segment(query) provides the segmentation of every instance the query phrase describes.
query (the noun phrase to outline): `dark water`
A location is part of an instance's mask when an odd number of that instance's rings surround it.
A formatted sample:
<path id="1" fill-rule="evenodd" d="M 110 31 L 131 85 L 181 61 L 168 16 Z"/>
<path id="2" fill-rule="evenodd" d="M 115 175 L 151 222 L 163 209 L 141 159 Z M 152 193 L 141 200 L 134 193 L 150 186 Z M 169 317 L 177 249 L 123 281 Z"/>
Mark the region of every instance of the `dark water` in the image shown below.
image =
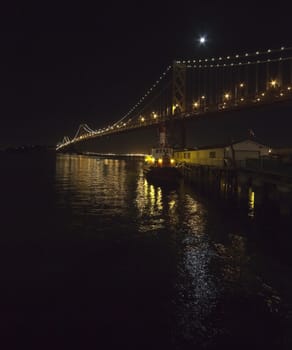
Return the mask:
<path id="1" fill-rule="evenodd" d="M 2 348 L 73 349 L 180 349 L 257 348 L 292 349 L 292 271 L 290 224 L 270 214 L 258 220 L 252 208 L 239 208 L 236 204 L 197 194 L 185 184 L 173 190 L 155 187 L 144 180 L 141 161 L 96 159 L 92 157 L 45 154 L 1 154 L 1 297 L 0 301 L 1 319 L 1 343 L 10 345 Z"/>

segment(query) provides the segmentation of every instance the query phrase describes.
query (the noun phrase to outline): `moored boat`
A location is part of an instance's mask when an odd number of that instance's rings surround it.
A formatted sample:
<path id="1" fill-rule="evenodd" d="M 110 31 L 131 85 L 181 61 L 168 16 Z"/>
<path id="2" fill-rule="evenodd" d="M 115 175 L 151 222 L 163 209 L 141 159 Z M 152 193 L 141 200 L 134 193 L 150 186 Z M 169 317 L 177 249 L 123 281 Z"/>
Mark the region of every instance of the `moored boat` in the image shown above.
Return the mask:
<path id="1" fill-rule="evenodd" d="M 163 126 L 160 130 L 160 146 L 152 149 L 150 155 L 146 156 L 145 161 L 144 173 L 147 180 L 151 182 L 163 185 L 174 184 L 179 182 L 182 176 L 180 172 L 175 163 L 173 156 L 173 149 L 166 144 L 166 136 L 165 129 Z"/>
<path id="2" fill-rule="evenodd" d="M 146 179 L 150 182 L 159 184 L 163 185 L 174 184 L 178 184 L 182 176 L 180 172 L 177 167 L 157 166 L 149 166 L 151 167 L 145 169 L 145 175 Z"/>

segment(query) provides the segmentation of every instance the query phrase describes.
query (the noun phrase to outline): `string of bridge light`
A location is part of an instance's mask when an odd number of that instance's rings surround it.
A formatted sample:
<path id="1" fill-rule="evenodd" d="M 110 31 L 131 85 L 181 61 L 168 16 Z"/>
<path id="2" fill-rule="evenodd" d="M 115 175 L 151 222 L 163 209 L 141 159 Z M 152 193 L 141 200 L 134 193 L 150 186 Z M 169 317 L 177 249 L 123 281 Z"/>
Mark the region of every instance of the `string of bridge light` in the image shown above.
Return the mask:
<path id="1" fill-rule="evenodd" d="M 71 142 L 68 136 L 64 136 L 62 141 L 57 144 L 56 150 L 57 150 L 62 147 L 72 142 L 72 140 Z"/>
<path id="2" fill-rule="evenodd" d="M 116 122 L 112 125 L 106 128 L 102 128 L 97 130 L 93 130 L 89 128 L 87 124 L 81 124 L 78 129 L 78 130 L 73 139 L 74 140 L 76 139 L 81 127 L 87 132 L 91 134 L 102 133 L 111 130 L 119 124 L 144 102 L 145 99 L 165 76 L 172 67 L 168 66 L 166 70 L 160 77 L 139 101 L 136 105 L 131 108 L 127 114 L 123 116 L 120 120 Z M 284 61 L 288 60 L 292 60 L 292 56 L 287 57 L 274 59 L 260 60 L 254 61 L 240 62 L 236 63 L 232 62 L 228 64 L 225 63 L 221 64 L 201 65 L 187 65 L 186 68 L 224 68 L 249 65 L 261 64 Z M 63 142 L 67 143 L 74 142 L 69 140 L 65 141 L 64 139 Z"/>
<path id="3" fill-rule="evenodd" d="M 263 51 L 257 51 L 252 53 L 238 54 L 224 57 L 212 58 L 199 59 L 195 60 L 184 60 L 182 61 L 178 60 L 174 63 L 190 64 L 186 68 L 213 68 L 228 67 L 241 66 L 255 64 L 260 64 L 272 62 L 276 62 L 288 60 L 292 60 L 292 57 L 288 57 L 273 59 L 262 60 L 233 63 L 228 64 L 224 63 L 223 64 L 215 63 L 216 61 L 222 61 L 232 59 L 238 59 L 242 58 L 259 56 L 264 55 L 271 54 L 279 52 L 286 52 L 292 50 L 292 47 L 288 47 L 286 48 L 282 46 L 280 49 L 270 49 Z M 145 98 L 148 97 L 161 81 L 172 67 L 173 66 L 168 66 L 166 70 L 145 94 L 140 99 L 121 119 L 110 126 L 106 129 L 111 129 L 121 122 L 125 119 L 144 102 Z M 85 129 L 83 124 L 83 129 L 89 133 L 99 133 L 105 130 L 103 129 L 93 130 L 85 124 L 86 128 Z M 214 64 L 207 64 L 203 65 L 203 64 L 191 66 L 190 63 L 195 63 L 210 62 L 208 61 L 214 62 Z M 73 142 L 66 136 L 66 141 L 64 136 L 63 142 L 68 143 Z M 82 125 L 80 125 L 76 134 L 73 140 L 75 139 Z"/>
<path id="4" fill-rule="evenodd" d="M 135 110 L 144 102 L 145 98 L 149 96 L 158 85 L 165 77 L 172 67 L 173 66 L 168 66 L 167 68 L 156 81 L 149 89 L 131 109 L 119 120 L 113 124 L 106 127 L 95 130 L 90 129 L 87 125 L 88 124 L 84 124 L 80 125 L 78 130 L 73 140 L 77 138 L 76 137 L 81 127 L 83 127 L 85 131 L 90 132 L 88 133 L 101 134 L 107 132 L 108 132 L 117 126 L 124 120 Z M 87 126 L 88 130 L 85 129 L 84 126 Z M 124 126 L 126 125 L 124 122 Z"/>
<path id="5" fill-rule="evenodd" d="M 78 138 L 79 137 L 77 137 L 80 130 L 82 127 L 87 133 L 91 133 L 89 134 L 96 132 L 90 128 L 87 124 L 80 124 L 76 133 L 73 139 L 74 140 Z"/>
<path id="6" fill-rule="evenodd" d="M 153 91 L 158 85 L 165 77 L 172 67 L 173 66 L 168 66 L 167 68 L 156 81 L 149 89 L 140 99 L 123 117 L 112 125 L 113 127 L 120 123 L 125 119 L 131 115 L 144 101 Z"/>
<path id="7" fill-rule="evenodd" d="M 233 67 L 250 65 L 261 64 L 271 63 L 275 62 L 279 62 L 283 61 L 292 60 L 292 56 L 288 56 L 290 57 L 282 57 L 274 59 L 258 60 L 254 61 L 240 62 L 232 62 L 228 64 L 224 63 L 220 64 L 219 63 L 215 64 L 210 64 L 190 65 L 186 65 L 187 68 L 208 68 Z"/>
<path id="8" fill-rule="evenodd" d="M 214 58 L 201 58 L 193 60 L 176 60 L 175 63 L 180 64 L 180 63 L 185 64 L 197 63 L 206 62 L 210 61 L 215 62 L 224 60 L 237 59 L 249 57 L 253 57 L 270 54 L 281 52 L 286 52 L 292 50 L 292 47 L 285 47 L 283 46 L 279 49 L 270 49 L 263 51 L 258 51 L 250 53 L 239 54 L 233 55 L 229 55 L 225 57 L 222 56 L 217 58 L 213 57 Z"/>
<path id="9" fill-rule="evenodd" d="M 101 133 L 107 131 L 114 128 L 118 125 L 124 120 L 128 117 L 129 117 L 131 113 L 135 110 L 144 102 L 145 98 L 149 96 L 152 92 L 165 77 L 169 71 L 172 67 L 173 66 L 168 66 L 167 68 L 156 81 L 149 89 L 131 109 L 119 120 L 113 124 L 108 126 L 108 127 L 101 128 L 92 132 L 97 133 Z"/>

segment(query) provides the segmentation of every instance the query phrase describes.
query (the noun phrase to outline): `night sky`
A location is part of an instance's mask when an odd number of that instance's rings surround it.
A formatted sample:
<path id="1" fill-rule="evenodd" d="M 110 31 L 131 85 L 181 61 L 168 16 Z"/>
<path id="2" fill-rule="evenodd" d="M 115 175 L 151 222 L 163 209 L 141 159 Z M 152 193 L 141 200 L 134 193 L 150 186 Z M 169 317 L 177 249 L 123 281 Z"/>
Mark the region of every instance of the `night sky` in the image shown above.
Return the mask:
<path id="1" fill-rule="evenodd" d="M 66 135 L 72 138 L 80 123 L 87 123 L 93 128 L 97 128 L 121 118 L 133 106 L 173 60 L 182 58 L 208 57 L 213 55 L 228 54 L 292 45 L 291 12 L 287 2 L 268 3 L 236 1 L 232 3 L 221 1 L 160 2 L 156 1 L 138 2 L 95 2 L 94 6 L 83 3 L 44 2 L 40 1 L 34 4 L 25 2 L 20 5 L 6 5 L 1 12 L 1 115 L 0 146 L 29 144 L 54 145 Z M 203 47 L 198 45 L 197 40 L 200 34 L 206 34 L 209 42 Z"/>

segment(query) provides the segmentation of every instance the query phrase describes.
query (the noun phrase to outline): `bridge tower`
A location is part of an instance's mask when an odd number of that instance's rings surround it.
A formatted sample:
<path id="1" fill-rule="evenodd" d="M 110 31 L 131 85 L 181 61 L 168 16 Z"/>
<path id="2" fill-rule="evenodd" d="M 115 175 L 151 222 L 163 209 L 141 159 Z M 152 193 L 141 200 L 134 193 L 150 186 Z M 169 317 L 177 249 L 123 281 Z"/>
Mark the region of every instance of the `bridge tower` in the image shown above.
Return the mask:
<path id="1" fill-rule="evenodd" d="M 177 113 L 182 113 L 186 111 L 186 64 L 175 61 L 174 60 L 173 67 L 173 83 L 172 104 L 172 115 L 176 114 Z"/>
<path id="2" fill-rule="evenodd" d="M 187 91 L 186 84 L 186 70 L 187 68 L 185 63 L 177 62 L 179 61 L 174 61 L 173 63 L 172 100 L 172 108 L 171 115 L 173 115 L 186 112 L 187 107 L 186 96 Z M 179 139 L 179 143 L 181 147 L 185 147 L 186 143 L 186 133 L 184 119 L 175 122 L 175 125 L 171 125 L 171 129 L 170 134 L 176 134 L 174 138 Z M 179 129 L 179 135 L 177 134 Z M 179 125 L 176 124 L 179 123 Z"/>

